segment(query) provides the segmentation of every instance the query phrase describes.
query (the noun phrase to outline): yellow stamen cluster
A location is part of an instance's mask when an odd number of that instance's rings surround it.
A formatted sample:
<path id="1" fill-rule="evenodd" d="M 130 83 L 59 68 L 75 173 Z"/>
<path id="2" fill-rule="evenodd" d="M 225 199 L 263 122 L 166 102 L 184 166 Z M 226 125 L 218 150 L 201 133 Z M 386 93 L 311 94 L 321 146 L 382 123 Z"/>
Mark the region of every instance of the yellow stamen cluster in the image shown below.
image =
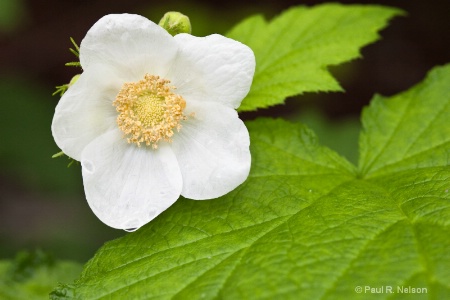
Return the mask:
<path id="1" fill-rule="evenodd" d="M 187 102 L 182 97 L 171 91 L 175 88 L 168 85 L 171 81 L 152 75 L 146 74 L 143 80 L 132 83 L 125 83 L 113 103 L 119 113 L 117 119 L 117 123 L 119 127 L 124 133 L 127 138 L 128 143 L 134 143 L 140 147 L 141 143 L 156 149 L 160 140 L 171 142 L 171 138 L 174 133 L 173 129 L 176 128 L 178 132 L 181 128 L 180 120 L 186 120 L 186 116 L 182 114 Z"/>

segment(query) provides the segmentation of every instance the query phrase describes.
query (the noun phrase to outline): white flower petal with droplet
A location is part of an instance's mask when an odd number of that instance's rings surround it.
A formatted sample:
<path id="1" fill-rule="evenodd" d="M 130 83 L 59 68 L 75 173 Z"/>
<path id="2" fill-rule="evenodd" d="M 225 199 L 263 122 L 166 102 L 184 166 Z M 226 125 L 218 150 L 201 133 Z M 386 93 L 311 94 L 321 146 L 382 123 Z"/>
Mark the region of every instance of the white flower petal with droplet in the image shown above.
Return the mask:
<path id="1" fill-rule="evenodd" d="M 152 148 L 129 146 L 122 138 L 122 134 L 119 129 L 114 129 L 100 136 L 86 147 L 82 153 L 81 162 L 85 191 L 89 205 L 100 220 L 111 227 L 130 230 L 139 228 L 151 220 L 174 203 L 179 197 L 182 186 L 182 180 L 177 160 L 171 148 L 167 145 L 161 145 L 156 152 Z"/>
<path id="2" fill-rule="evenodd" d="M 118 92 L 123 81 L 112 73 L 110 68 L 104 65 L 100 65 L 84 72 L 71 88 L 70 87 L 60 100 L 56 108 L 52 124 L 52 132 L 56 142 L 60 148 L 65 153 L 71 157 L 79 161 L 81 158 L 81 152 L 91 141 L 108 130 L 114 128 L 116 123 L 117 113 L 111 104 Z"/>
<path id="3" fill-rule="evenodd" d="M 56 108 L 51 130 L 57 144 L 65 153 L 81 162 L 84 185 L 87 201 L 98 218 L 111 227 L 129 230 L 137 229 L 150 221 L 176 201 L 180 194 L 188 198 L 200 200 L 220 197 L 240 185 L 248 176 L 251 161 L 248 131 L 235 110 L 249 91 L 255 67 L 255 58 L 250 48 L 236 41 L 217 35 L 201 38 L 183 34 L 173 37 L 157 25 L 141 16 L 124 14 L 104 16 L 89 30 L 80 47 L 80 61 L 84 71 L 76 83 L 64 94 Z"/>

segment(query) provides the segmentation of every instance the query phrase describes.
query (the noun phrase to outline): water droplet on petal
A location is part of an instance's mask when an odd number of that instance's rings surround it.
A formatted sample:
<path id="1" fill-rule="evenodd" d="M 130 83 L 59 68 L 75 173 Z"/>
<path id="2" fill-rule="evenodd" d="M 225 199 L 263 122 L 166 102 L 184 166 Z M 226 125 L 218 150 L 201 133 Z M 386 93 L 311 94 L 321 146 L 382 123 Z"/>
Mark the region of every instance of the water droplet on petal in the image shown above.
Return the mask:
<path id="1" fill-rule="evenodd" d="M 87 160 L 84 160 L 80 163 L 82 164 L 82 168 L 87 172 L 90 173 L 94 173 L 95 169 L 94 165 L 91 161 Z"/>
<path id="2" fill-rule="evenodd" d="M 134 219 L 134 220 L 129 221 L 124 225 L 125 229 L 124 230 L 128 232 L 132 232 L 135 231 L 140 228 L 140 221 L 138 219 Z"/>
<path id="3" fill-rule="evenodd" d="M 151 220 L 155 218 L 158 214 L 158 211 L 154 210 L 151 210 L 148 214 L 148 219 Z"/>

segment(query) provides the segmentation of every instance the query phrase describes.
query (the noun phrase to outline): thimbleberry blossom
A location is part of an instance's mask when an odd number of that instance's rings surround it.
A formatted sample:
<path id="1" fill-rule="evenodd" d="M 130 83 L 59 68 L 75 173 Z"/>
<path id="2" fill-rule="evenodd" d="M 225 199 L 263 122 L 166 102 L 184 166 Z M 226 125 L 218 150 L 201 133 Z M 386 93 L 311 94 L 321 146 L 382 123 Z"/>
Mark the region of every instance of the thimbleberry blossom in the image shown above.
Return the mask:
<path id="1" fill-rule="evenodd" d="M 52 132 L 57 145 L 69 156 L 81 162 L 84 187 L 87 200 L 94 213 L 107 225 L 118 229 L 134 230 L 149 222 L 174 203 L 181 195 L 187 198 L 198 200 L 217 198 L 229 192 L 245 181 L 249 173 L 251 161 L 248 131 L 235 110 L 249 91 L 255 68 L 255 58 L 250 48 L 236 41 L 216 34 L 205 37 L 197 37 L 187 34 L 170 35 L 167 31 L 142 16 L 122 14 L 104 16 L 90 29 L 80 45 L 80 61 L 83 72 L 75 83 L 65 92 L 56 108 L 52 126 Z"/>

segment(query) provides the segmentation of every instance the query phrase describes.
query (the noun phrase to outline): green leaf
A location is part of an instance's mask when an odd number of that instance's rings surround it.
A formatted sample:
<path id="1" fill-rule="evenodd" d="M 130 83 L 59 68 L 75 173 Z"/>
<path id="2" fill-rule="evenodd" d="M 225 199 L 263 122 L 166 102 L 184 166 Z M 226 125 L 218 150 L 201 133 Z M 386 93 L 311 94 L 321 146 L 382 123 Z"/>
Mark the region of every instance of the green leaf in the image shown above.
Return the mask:
<path id="1" fill-rule="evenodd" d="M 423 83 L 391 99 L 376 98 L 364 114 L 364 132 L 361 138 L 362 173 L 335 152 L 319 145 L 313 133 L 302 125 L 279 120 L 261 119 L 247 123 L 251 137 L 252 169 L 247 181 L 228 195 L 211 201 L 197 201 L 182 199 L 156 219 L 136 232 L 106 244 L 85 267 L 81 277 L 72 285 L 65 286 L 53 292 L 53 299 L 385 299 L 398 299 L 408 295 L 396 292 L 398 288 L 426 288 L 425 298 L 444 299 L 450 295 L 450 210 L 449 125 L 442 123 L 443 116 L 450 116 L 450 100 L 448 90 L 450 79 L 450 65 L 433 70 Z M 378 288 L 391 286 L 395 294 L 372 294 L 364 290 L 368 287 Z M 420 154 L 421 163 L 416 165 L 410 153 Z M 406 150 L 402 141 L 409 135 L 413 137 Z M 427 114 L 433 107 L 438 112 L 418 118 L 406 117 Z M 392 151 L 395 155 L 378 155 L 379 149 Z M 397 132 L 403 137 L 397 142 L 392 140 Z M 364 289 L 360 295 L 354 291 L 357 285 Z M 402 121 L 393 122 L 395 114 Z M 395 142 L 400 147 L 394 152 Z"/>
<path id="2" fill-rule="evenodd" d="M 450 158 L 449 154 L 450 144 L 450 126 L 449 117 L 450 82 L 448 78 L 448 68 L 438 68 L 428 76 L 426 80 L 413 89 L 390 99 L 380 96 L 376 96 L 371 103 L 370 107 L 364 110 L 362 121 L 366 129 L 362 134 L 360 141 L 361 153 L 359 168 L 362 175 L 367 176 L 374 176 L 406 170 L 413 168 L 425 168 L 435 166 L 448 165 Z"/>
<path id="3" fill-rule="evenodd" d="M 68 281 L 73 280 L 81 273 L 81 266 L 77 263 L 65 261 L 56 261 L 49 255 L 41 251 L 33 252 L 22 252 L 17 255 L 14 261 L 0 261 L 0 299 L 9 300 L 29 300 L 48 299 L 49 294 L 59 281 Z"/>
<path id="4" fill-rule="evenodd" d="M 311 8 L 302 6 L 293 7 L 268 23 L 259 15 L 248 18 L 239 24 L 229 32 L 228 36 L 249 46 L 254 51 L 256 59 L 256 70 L 251 90 L 238 109 L 242 111 L 250 111 L 283 103 L 286 97 L 297 95 L 307 92 L 332 91 L 343 90 L 327 69 L 328 66 L 337 65 L 351 60 L 360 57 L 360 48 L 379 39 L 378 31 L 386 26 L 389 19 L 404 13 L 400 9 L 371 5 L 357 5 L 323 4 Z"/>

